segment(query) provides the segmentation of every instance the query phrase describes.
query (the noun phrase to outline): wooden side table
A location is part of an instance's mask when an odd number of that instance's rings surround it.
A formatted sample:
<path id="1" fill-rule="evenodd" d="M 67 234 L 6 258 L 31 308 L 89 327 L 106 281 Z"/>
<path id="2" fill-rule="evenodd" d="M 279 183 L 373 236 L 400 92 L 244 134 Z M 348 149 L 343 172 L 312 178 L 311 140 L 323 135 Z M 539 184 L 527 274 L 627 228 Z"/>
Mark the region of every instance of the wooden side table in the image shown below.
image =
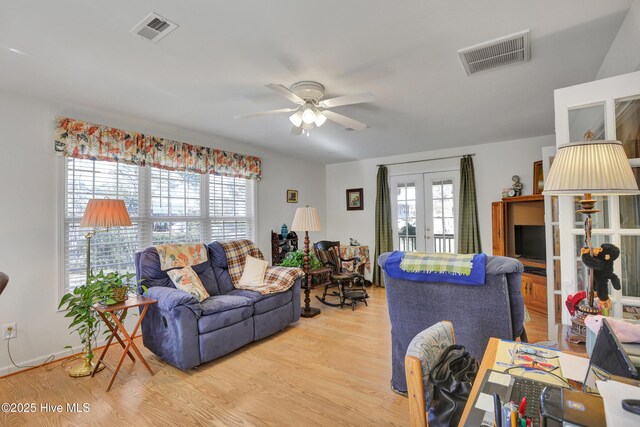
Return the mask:
<path id="1" fill-rule="evenodd" d="M 114 338 L 114 336 L 124 350 L 116 367 L 106 390 L 108 392 L 111 388 L 114 381 L 121 367 L 126 355 L 135 363 L 135 357 L 131 354 L 130 349 L 134 351 L 151 375 L 154 375 L 154 373 L 135 344 L 132 337 L 136 335 L 150 305 L 157 303 L 157 300 L 149 297 L 139 295 L 134 297 L 130 297 L 123 302 L 107 306 L 95 305 L 94 308 L 107 326 L 111 332 L 111 334 L 91 376 L 94 376 L 103 360 Z M 138 321 L 130 336 L 122 322 L 130 308 L 140 307 L 141 305 L 143 308 Z M 109 315 L 111 319 L 116 326 L 114 327 L 106 316 Z M 121 333 L 124 338 L 124 342 L 120 335 Z"/>
<path id="2" fill-rule="evenodd" d="M 309 271 L 309 279 L 308 281 L 310 285 L 310 289 L 314 289 L 314 288 L 327 285 L 331 283 L 331 274 L 333 270 L 328 267 L 321 267 L 316 269 Z"/>

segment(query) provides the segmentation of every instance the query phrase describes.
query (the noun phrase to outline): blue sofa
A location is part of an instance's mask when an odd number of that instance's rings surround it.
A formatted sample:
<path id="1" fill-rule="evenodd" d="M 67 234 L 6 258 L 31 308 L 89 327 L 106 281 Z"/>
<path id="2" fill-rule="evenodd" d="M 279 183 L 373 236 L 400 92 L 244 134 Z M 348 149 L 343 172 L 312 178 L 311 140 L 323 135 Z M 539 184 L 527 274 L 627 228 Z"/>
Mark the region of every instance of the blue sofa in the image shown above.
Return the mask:
<path id="1" fill-rule="evenodd" d="M 288 291 L 266 295 L 252 291 L 235 289 L 232 283 L 224 250 L 217 241 L 207 245 L 209 261 L 192 266 L 210 295 L 206 300 L 200 302 L 189 293 L 176 289 L 165 271 L 161 271 L 158 252 L 153 246 L 137 253 L 135 257 L 136 273 L 139 285 L 138 293 L 142 293 L 142 286 L 146 286 L 149 297 L 159 300 L 157 304 L 150 306 L 142 323 L 143 345 L 167 362 L 183 370 L 187 370 L 231 352 L 249 343 L 266 337 L 283 329 L 300 318 L 300 289 L 302 277 L 298 279 Z"/>
<path id="2" fill-rule="evenodd" d="M 443 320 L 447 320 L 453 323 L 457 343 L 463 345 L 479 362 L 482 358 L 490 337 L 512 340 L 522 336 L 524 331 L 524 301 L 521 292 L 521 278 L 523 266 L 517 259 L 486 255 L 485 286 L 473 286 L 442 283 L 418 282 L 390 277 L 385 270 L 384 276 L 391 327 L 392 343 L 392 390 L 403 393 L 407 391 L 404 363 L 405 355 L 410 342 L 421 331 Z M 383 270 L 387 259 L 391 253 L 383 253 L 378 259 L 378 263 Z"/>

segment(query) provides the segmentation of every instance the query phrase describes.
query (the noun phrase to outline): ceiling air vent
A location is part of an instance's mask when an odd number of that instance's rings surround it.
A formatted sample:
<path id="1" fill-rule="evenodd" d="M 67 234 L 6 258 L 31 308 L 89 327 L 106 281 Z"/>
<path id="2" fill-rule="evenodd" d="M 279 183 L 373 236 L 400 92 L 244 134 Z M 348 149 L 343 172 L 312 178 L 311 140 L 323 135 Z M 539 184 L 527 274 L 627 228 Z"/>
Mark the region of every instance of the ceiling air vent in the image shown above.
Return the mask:
<path id="1" fill-rule="evenodd" d="M 522 62 L 526 62 L 530 60 L 530 52 L 529 29 L 504 37 L 459 50 L 458 53 L 465 69 L 468 75 L 514 63 Z"/>
<path id="2" fill-rule="evenodd" d="M 178 27 L 177 24 L 161 16 L 154 13 L 151 13 L 133 28 L 130 32 L 140 36 L 155 43 L 170 33 Z"/>

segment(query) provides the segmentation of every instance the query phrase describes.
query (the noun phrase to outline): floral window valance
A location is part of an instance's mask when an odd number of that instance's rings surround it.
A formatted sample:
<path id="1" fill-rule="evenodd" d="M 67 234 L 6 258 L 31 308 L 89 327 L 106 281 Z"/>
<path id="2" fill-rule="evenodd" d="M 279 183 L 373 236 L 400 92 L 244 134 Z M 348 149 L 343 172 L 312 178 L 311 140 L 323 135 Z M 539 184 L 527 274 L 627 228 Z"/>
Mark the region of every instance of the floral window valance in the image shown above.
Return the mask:
<path id="1" fill-rule="evenodd" d="M 66 157 L 117 162 L 142 166 L 149 166 L 163 169 L 255 179 L 261 179 L 261 158 L 205 147 L 175 141 L 90 123 L 68 118 L 58 118 L 55 139 L 55 152 L 60 155 Z"/>

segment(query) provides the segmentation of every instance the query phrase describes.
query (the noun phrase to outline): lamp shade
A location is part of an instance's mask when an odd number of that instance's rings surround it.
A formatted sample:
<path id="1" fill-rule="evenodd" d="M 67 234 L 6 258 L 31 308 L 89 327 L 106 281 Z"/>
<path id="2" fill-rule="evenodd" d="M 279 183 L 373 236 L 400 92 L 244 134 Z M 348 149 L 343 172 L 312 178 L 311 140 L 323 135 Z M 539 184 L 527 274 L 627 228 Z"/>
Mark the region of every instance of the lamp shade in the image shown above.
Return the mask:
<path id="1" fill-rule="evenodd" d="M 79 227 L 108 228 L 132 225 L 129 215 L 123 200 L 113 199 L 91 199 L 88 203 Z"/>
<path id="2" fill-rule="evenodd" d="M 598 141 L 586 141 L 576 142 L 560 146 L 549 172 L 549 176 L 545 178 L 543 195 L 581 195 L 586 193 L 616 195 L 631 195 L 640 193 L 637 183 L 621 142 L 610 140 L 602 140 Z"/>
<path id="3" fill-rule="evenodd" d="M 301 208 L 297 208 L 291 229 L 293 231 L 298 231 L 302 232 L 309 231 L 321 231 L 321 226 L 318 214 L 316 208 L 311 207 L 307 207 Z"/>

